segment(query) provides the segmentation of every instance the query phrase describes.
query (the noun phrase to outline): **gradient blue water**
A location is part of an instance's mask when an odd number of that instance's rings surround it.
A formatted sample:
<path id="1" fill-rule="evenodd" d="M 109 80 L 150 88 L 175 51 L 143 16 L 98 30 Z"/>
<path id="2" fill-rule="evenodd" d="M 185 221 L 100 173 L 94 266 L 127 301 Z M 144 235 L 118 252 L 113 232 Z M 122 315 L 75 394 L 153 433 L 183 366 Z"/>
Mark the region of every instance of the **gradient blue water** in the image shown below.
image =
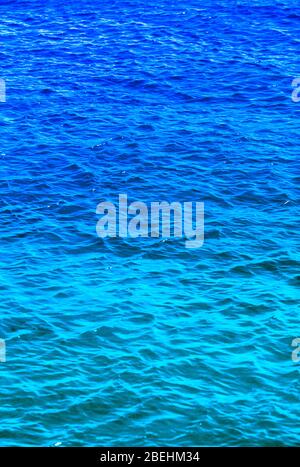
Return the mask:
<path id="1" fill-rule="evenodd" d="M 0 444 L 30 446 L 69 445 L 232 445 L 300 445 L 299 364 L 291 361 L 291 340 L 299 335 L 299 236 L 299 135 L 300 103 L 291 102 L 291 80 L 300 75 L 299 50 L 300 7 L 294 1 L 163 1 L 3 1 L 0 6 L 0 76 L 7 82 L 7 102 L 0 104 L 1 142 L 1 234 L 0 337 L 6 339 L 7 362 L 1 364 Z M 184 248 L 184 239 L 99 239 L 96 235 L 96 205 L 103 200 L 116 201 L 119 193 L 127 193 L 131 201 L 205 201 L 205 246 L 194 251 Z"/>

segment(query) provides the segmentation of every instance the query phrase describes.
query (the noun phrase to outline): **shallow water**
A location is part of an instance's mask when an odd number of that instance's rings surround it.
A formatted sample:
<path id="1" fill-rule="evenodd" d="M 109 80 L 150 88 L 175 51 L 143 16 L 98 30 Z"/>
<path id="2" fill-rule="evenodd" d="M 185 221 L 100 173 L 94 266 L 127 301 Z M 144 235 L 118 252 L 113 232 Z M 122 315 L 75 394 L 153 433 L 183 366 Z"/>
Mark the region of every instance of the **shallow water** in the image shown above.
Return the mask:
<path id="1" fill-rule="evenodd" d="M 7 83 L 7 102 L 0 104 L 1 281 L 0 286 L 1 316 L 0 337 L 6 340 L 7 362 L 1 364 L 0 444 L 29 446 L 116 445 L 121 446 L 300 445 L 299 363 L 291 362 L 291 340 L 299 335 L 299 181 L 299 103 L 291 102 L 291 80 L 299 75 L 299 7 L 291 1 L 116 1 L 54 2 L 33 1 L 0 2 L 1 76 Z M 117 201 L 118 193 L 127 193 L 131 201 L 205 201 L 205 242 L 201 249 L 186 250 L 183 239 L 99 239 L 96 234 L 96 205 L 103 200 Z"/>

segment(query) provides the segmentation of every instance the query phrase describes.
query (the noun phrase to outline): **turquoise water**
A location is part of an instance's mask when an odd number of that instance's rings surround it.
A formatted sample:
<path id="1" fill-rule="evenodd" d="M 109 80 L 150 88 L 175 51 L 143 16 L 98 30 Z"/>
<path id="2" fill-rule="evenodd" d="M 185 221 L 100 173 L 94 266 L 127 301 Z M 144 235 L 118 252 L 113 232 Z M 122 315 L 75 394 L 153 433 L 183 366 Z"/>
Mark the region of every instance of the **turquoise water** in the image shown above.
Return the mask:
<path id="1" fill-rule="evenodd" d="M 1 144 L 0 152 L 1 240 L 0 337 L 6 340 L 6 362 L 1 364 L 0 445 L 5 446 L 97 446 L 183 446 L 300 445 L 299 364 L 291 360 L 292 339 L 299 336 L 299 104 L 291 100 L 291 80 L 299 75 L 299 29 L 300 9 L 295 2 L 283 1 L 111 1 L 0 2 L 1 78 L 6 79 L 7 101 L 0 104 Z M 127 193 L 130 201 L 196 201 L 205 202 L 205 242 L 201 249 L 186 250 L 183 239 L 97 238 L 95 208 L 100 201 L 117 202 L 119 193 Z"/>

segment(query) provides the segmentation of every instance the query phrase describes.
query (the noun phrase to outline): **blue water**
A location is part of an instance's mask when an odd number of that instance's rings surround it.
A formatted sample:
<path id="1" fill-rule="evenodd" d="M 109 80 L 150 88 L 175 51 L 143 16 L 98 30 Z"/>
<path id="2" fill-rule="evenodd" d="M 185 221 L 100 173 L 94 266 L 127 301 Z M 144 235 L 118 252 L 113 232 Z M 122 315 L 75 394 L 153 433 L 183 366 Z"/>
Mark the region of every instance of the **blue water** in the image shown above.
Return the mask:
<path id="1" fill-rule="evenodd" d="M 241 446 L 300 445 L 300 363 L 292 362 L 292 339 L 300 337 L 299 320 L 299 138 L 300 104 L 291 100 L 291 80 L 300 75 L 300 8 L 296 1 L 168 0 L 0 1 L 0 77 L 6 80 L 7 101 L 0 104 L 1 143 L 0 152 L 1 246 L 0 337 L 6 341 L 6 363 L 1 363 L 0 446 L 93 446 L 97 445 L 142 446 Z M 116 202 L 120 193 L 127 193 L 130 201 L 196 201 L 205 202 L 205 241 L 202 249 L 186 249 L 184 239 L 97 238 L 95 206 L 102 201 Z"/>

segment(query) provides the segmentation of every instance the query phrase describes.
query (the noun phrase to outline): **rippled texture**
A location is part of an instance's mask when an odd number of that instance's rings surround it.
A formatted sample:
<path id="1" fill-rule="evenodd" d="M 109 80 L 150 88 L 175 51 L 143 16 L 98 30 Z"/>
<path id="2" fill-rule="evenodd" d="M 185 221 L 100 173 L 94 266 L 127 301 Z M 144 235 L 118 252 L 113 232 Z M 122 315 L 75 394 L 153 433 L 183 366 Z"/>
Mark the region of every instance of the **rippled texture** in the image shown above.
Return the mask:
<path id="1" fill-rule="evenodd" d="M 1 141 L 1 314 L 0 337 L 6 339 L 7 363 L 1 363 L 0 444 L 30 446 L 127 445 L 214 445 L 300 445 L 299 364 L 291 361 L 291 340 L 300 335 L 297 287 L 299 283 L 299 133 L 300 103 L 291 102 L 291 80 L 299 75 L 299 8 L 294 1 L 122 1 L 40 1 L 2 1 L 0 6 L 1 76 L 7 82 L 7 103 L 0 103 Z M 205 201 L 205 243 L 201 249 L 187 250 L 182 239 L 99 239 L 96 235 L 96 205 L 103 200 L 117 201 L 118 193 L 127 193 L 130 201 Z"/>

